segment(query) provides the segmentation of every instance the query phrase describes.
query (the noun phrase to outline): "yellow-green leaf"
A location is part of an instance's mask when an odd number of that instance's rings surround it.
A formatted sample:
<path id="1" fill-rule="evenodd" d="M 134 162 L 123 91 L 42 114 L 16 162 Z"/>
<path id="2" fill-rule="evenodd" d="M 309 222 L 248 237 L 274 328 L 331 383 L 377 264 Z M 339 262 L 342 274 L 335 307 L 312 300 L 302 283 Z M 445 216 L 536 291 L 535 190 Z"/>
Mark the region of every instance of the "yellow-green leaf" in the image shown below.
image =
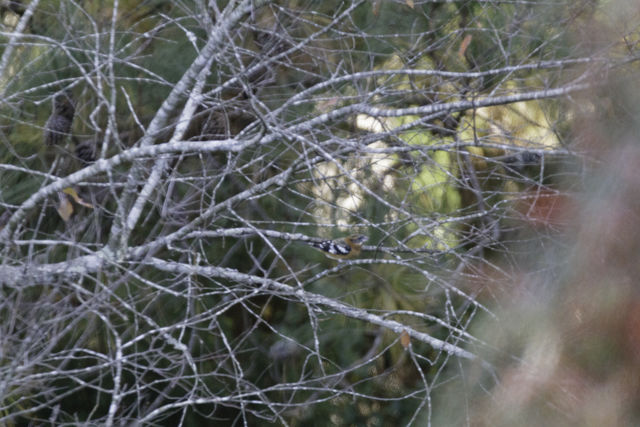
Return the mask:
<path id="1" fill-rule="evenodd" d="M 93 208 L 93 205 L 89 203 L 84 201 L 78 194 L 76 190 L 71 187 L 66 187 L 68 188 L 63 189 L 63 193 L 70 195 L 76 203 L 89 208 Z"/>
<path id="2" fill-rule="evenodd" d="M 73 207 L 70 201 L 65 195 L 61 194 L 59 203 L 56 209 L 61 218 L 66 222 L 69 220 L 73 213 Z"/>

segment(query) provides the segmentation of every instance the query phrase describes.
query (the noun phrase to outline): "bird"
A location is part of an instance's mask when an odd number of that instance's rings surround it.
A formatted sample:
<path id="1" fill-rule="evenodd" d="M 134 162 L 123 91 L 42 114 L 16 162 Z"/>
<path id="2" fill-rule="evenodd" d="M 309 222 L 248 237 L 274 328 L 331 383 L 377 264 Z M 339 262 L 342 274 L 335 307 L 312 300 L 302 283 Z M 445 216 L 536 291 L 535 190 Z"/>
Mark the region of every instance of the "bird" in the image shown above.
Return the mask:
<path id="1" fill-rule="evenodd" d="M 50 146 L 57 145 L 63 142 L 70 131 L 75 112 L 75 106 L 70 91 L 64 91 L 57 94 L 53 100 L 53 110 L 45 125 L 44 137 L 45 145 Z"/>
<path id="2" fill-rule="evenodd" d="M 354 234 L 342 239 L 336 240 L 325 240 L 317 242 L 309 242 L 309 245 L 322 251 L 327 257 L 340 260 L 343 259 L 349 259 L 355 257 L 361 253 L 362 244 L 368 240 L 367 236 L 359 234 Z"/>
<path id="3" fill-rule="evenodd" d="M 503 161 L 507 166 L 507 167 L 516 171 L 517 172 L 523 172 L 526 166 L 536 166 L 540 164 L 543 156 L 535 152 L 527 151 L 522 151 L 515 154 L 509 156 L 503 159 Z"/>

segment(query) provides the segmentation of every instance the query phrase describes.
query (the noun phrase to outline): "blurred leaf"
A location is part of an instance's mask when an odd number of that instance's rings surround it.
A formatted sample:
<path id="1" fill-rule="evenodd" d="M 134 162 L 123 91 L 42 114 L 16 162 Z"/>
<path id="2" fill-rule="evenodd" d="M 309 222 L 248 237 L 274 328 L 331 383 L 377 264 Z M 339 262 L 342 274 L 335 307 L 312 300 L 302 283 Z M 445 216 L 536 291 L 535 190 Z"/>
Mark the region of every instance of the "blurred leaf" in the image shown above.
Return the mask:
<path id="1" fill-rule="evenodd" d="M 406 349 L 410 346 L 411 342 L 410 336 L 407 332 L 406 330 L 403 330 L 400 336 L 400 342 L 402 346 Z"/>
<path id="2" fill-rule="evenodd" d="M 378 16 L 379 14 L 380 7 L 381 3 L 381 0 L 375 0 L 373 4 L 373 12 L 374 16 Z"/>
<path id="3" fill-rule="evenodd" d="M 93 208 L 93 205 L 89 203 L 84 201 L 78 194 L 76 190 L 70 187 L 68 187 L 63 190 L 63 193 L 70 195 L 76 203 L 89 208 Z"/>
<path id="4" fill-rule="evenodd" d="M 461 44 L 459 49 L 458 54 L 461 59 L 464 59 L 464 56 L 467 49 L 469 45 L 472 40 L 472 36 L 470 35 L 466 35 Z"/>
<path id="5" fill-rule="evenodd" d="M 73 207 L 66 195 L 60 193 L 60 201 L 57 208 L 57 211 L 62 219 L 66 222 L 69 220 L 73 213 Z"/>

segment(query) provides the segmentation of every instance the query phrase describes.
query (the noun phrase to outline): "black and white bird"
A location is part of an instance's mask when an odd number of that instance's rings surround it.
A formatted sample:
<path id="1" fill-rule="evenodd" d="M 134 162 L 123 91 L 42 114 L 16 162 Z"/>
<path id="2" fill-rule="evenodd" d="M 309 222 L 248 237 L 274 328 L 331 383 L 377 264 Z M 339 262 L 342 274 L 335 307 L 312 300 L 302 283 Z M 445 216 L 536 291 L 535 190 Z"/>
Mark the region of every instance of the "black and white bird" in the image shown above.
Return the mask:
<path id="1" fill-rule="evenodd" d="M 360 254 L 362 248 L 362 244 L 368 240 L 367 236 L 359 234 L 353 234 L 343 239 L 335 240 L 327 240 L 316 242 L 308 242 L 311 246 L 322 251 L 327 257 L 335 259 L 347 259 L 355 257 Z"/>

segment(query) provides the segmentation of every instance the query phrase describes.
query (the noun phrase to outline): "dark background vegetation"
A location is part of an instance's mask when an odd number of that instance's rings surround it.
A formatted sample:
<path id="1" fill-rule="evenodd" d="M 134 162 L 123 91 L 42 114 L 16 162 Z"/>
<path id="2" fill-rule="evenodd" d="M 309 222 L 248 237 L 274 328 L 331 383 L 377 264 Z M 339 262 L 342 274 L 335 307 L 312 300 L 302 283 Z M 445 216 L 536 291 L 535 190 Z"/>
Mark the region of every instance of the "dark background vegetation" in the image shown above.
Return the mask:
<path id="1" fill-rule="evenodd" d="M 639 189 L 638 4 L 624 1 L 438 1 L 434 0 L 316 1 L 113 1 L 0 1 L 0 424 L 9 425 L 465 425 L 634 425 L 640 421 Z M 67 93 L 76 107 L 71 131 L 59 145 L 44 145 L 44 132 L 56 94 Z M 341 238 L 354 232 L 370 237 L 358 258 L 334 261 L 307 245 L 313 240 Z"/>

